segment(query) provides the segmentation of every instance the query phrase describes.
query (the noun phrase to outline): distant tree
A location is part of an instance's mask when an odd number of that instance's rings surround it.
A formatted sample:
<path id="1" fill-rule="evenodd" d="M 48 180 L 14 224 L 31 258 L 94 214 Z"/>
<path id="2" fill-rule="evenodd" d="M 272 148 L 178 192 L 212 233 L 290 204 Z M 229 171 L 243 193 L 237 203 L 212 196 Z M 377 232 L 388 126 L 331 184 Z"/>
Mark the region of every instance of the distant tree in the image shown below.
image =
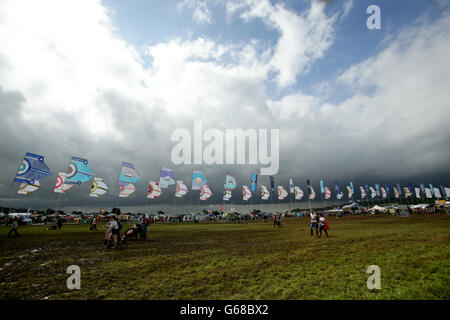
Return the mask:
<path id="1" fill-rule="evenodd" d="M 165 214 L 164 213 L 164 212 L 159 210 L 157 213 L 161 215 Z"/>
<path id="2" fill-rule="evenodd" d="M 113 214 L 120 215 L 121 213 L 121 212 L 120 208 L 113 208 L 112 211 Z"/>

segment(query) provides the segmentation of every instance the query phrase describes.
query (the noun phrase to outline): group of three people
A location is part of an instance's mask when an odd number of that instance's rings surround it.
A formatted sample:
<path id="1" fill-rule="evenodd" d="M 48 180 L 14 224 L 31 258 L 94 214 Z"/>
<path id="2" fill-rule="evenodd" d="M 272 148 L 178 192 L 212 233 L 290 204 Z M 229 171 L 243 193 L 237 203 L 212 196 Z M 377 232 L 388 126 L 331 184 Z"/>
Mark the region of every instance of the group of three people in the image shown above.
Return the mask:
<path id="1" fill-rule="evenodd" d="M 115 216 L 107 218 L 106 224 L 105 247 L 111 247 L 111 239 L 113 242 L 114 248 L 118 248 L 118 246 L 122 238 L 120 234 L 120 230 L 122 229 L 122 225 L 119 219 Z M 143 218 L 137 226 L 137 232 L 140 236 L 142 240 L 146 240 L 147 228 L 150 223 L 150 218 L 146 217 L 148 218 Z"/>

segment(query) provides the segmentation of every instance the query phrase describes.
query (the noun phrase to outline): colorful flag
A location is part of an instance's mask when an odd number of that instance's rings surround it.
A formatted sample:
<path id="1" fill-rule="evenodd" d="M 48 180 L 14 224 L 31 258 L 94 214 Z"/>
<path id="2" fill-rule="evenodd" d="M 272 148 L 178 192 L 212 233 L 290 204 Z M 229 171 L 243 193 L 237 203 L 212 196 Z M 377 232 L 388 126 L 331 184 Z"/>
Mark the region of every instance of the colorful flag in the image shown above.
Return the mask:
<path id="1" fill-rule="evenodd" d="M 206 200 L 210 198 L 213 194 L 208 185 L 204 184 L 200 190 L 200 200 Z"/>
<path id="2" fill-rule="evenodd" d="M 366 193 L 364 188 L 365 187 L 361 186 L 360 187 L 361 198 L 364 199 L 366 197 Z"/>
<path id="3" fill-rule="evenodd" d="M 350 186 L 347 186 L 348 198 L 351 199 L 352 199 L 352 194 L 353 196 L 352 190 Z"/>
<path id="4" fill-rule="evenodd" d="M 434 194 L 434 188 L 432 184 L 429 184 L 430 190 L 432 194 L 433 196 Z"/>
<path id="5" fill-rule="evenodd" d="M 140 176 L 136 170 L 134 164 L 126 162 L 122 162 L 119 179 L 118 186 L 119 184 L 119 197 L 127 197 L 136 191 L 134 184 L 140 180 Z"/>
<path id="6" fill-rule="evenodd" d="M 45 163 L 45 160 L 43 156 L 31 153 L 26 153 L 26 154 L 20 166 L 14 179 L 15 182 L 26 183 L 31 185 L 35 184 L 35 182 L 44 178 L 52 175 L 48 167 Z"/>
<path id="7" fill-rule="evenodd" d="M 304 194 L 303 190 L 299 187 L 295 186 L 294 189 L 295 196 L 295 200 L 301 200 L 303 198 Z"/>
<path id="8" fill-rule="evenodd" d="M 93 179 L 93 174 L 91 169 L 88 164 L 88 160 L 82 158 L 76 157 L 72 157 L 68 170 L 66 177 L 66 184 L 76 184 L 80 185 L 81 183 L 86 182 Z"/>
<path id="9" fill-rule="evenodd" d="M 399 198 L 400 195 L 398 191 L 397 187 L 394 186 L 393 189 L 395 198 Z"/>
<path id="10" fill-rule="evenodd" d="M 149 181 L 147 193 L 147 198 L 154 199 L 155 199 L 161 195 L 162 193 L 162 189 L 159 187 L 159 183 L 154 181 Z"/>
<path id="11" fill-rule="evenodd" d="M 353 195 L 355 193 L 354 188 L 352 181 L 350 181 L 350 185 L 352 192 Z"/>
<path id="12" fill-rule="evenodd" d="M 39 180 L 34 180 L 34 183 L 32 184 L 25 183 L 21 183 L 19 187 L 17 192 L 18 194 L 29 195 L 33 192 L 41 188 Z"/>
<path id="13" fill-rule="evenodd" d="M 421 198 L 421 192 L 420 188 L 416 187 L 415 190 L 416 198 L 419 199 Z"/>
<path id="14" fill-rule="evenodd" d="M 327 187 L 324 188 L 325 194 L 325 199 L 327 200 L 331 198 L 331 190 Z"/>
<path id="15" fill-rule="evenodd" d="M 290 192 L 291 194 L 295 192 L 294 190 L 294 186 L 292 178 L 290 178 L 289 181 L 290 188 Z"/>
<path id="16" fill-rule="evenodd" d="M 450 188 L 446 187 L 444 187 L 446 197 L 449 198 L 450 196 Z"/>
<path id="17" fill-rule="evenodd" d="M 163 167 L 161 167 L 160 172 L 159 188 L 164 189 L 168 188 L 169 185 L 171 185 L 175 184 L 175 179 L 173 170 L 169 168 Z"/>
<path id="18" fill-rule="evenodd" d="M 225 185 L 224 185 L 227 189 L 231 190 L 235 189 L 237 185 L 234 176 L 230 173 L 226 173 Z"/>
<path id="19" fill-rule="evenodd" d="M 188 189 L 184 181 L 179 180 L 177 181 L 176 182 L 176 188 L 175 197 L 177 197 L 181 198 L 188 193 Z"/>
<path id="20" fill-rule="evenodd" d="M 412 186 L 409 182 L 407 185 L 410 193 L 412 195 L 414 191 Z"/>
<path id="21" fill-rule="evenodd" d="M 310 190 L 309 199 L 311 200 L 315 199 L 315 197 L 316 195 L 314 190 L 312 186 L 310 186 Z"/>
<path id="22" fill-rule="evenodd" d="M 194 169 L 192 172 L 192 190 L 199 190 L 201 189 L 203 185 L 207 183 L 207 180 L 202 171 Z"/>
<path id="23" fill-rule="evenodd" d="M 425 188 L 425 192 L 426 198 L 432 198 L 433 195 L 432 194 L 431 190 L 429 188 Z"/>
<path id="24" fill-rule="evenodd" d="M 323 180 L 320 180 L 320 187 L 322 195 L 324 193 L 325 193 L 324 185 Z"/>
<path id="25" fill-rule="evenodd" d="M 232 195 L 232 193 L 230 189 L 224 188 L 223 196 L 223 200 L 228 201 L 231 199 Z"/>
<path id="26" fill-rule="evenodd" d="M 255 173 L 251 173 L 251 190 L 252 192 L 256 191 L 257 187 L 257 174 Z"/>
<path id="27" fill-rule="evenodd" d="M 404 194 L 405 198 L 407 198 L 411 196 L 412 194 L 410 192 L 408 187 L 404 187 L 403 190 L 404 190 Z"/>
<path id="28" fill-rule="evenodd" d="M 390 189 L 388 185 L 389 184 L 385 184 L 385 188 L 387 196 L 388 198 L 390 194 Z"/>
<path id="29" fill-rule="evenodd" d="M 92 197 L 100 197 L 100 196 L 105 194 L 109 189 L 106 184 L 104 180 L 99 178 L 94 178 L 94 180 L 92 184 L 91 189 L 89 196 Z"/>
<path id="30" fill-rule="evenodd" d="M 243 185 L 243 200 L 247 201 L 247 200 L 251 198 L 252 194 L 250 188 L 247 186 Z"/>
<path id="31" fill-rule="evenodd" d="M 402 192 L 400 184 L 397 184 L 397 190 L 400 196 L 402 193 Z"/>
<path id="32" fill-rule="evenodd" d="M 376 190 L 372 187 L 370 186 L 369 188 L 371 192 L 371 198 L 375 198 L 377 194 L 376 195 Z"/>
<path id="33" fill-rule="evenodd" d="M 381 196 L 380 188 L 379 184 L 375 184 L 376 196 Z"/>
<path id="34" fill-rule="evenodd" d="M 379 188 L 381 189 L 382 198 L 385 199 L 387 198 L 387 193 L 384 187 Z"/>
<path id="35" fill-rule="evenodd" d="M 335 190 L 337 195 L 339 195 L 341 193 L 340 188 L 340 186 L 338 182 L 336 181 L 334 181 L 335 185 Z"/>
<path id="36" fill-rule="evenodd" d="M 66 178 L 67 174 L 62 172 L 59 172 L 57 178 L 56 183 L 54 187 L 54 192 L 59 193 L 64 193 L 72 187 L 75 185 L 71 184 L 66 184 Z"/>
<path id="37" fill-rule="evenodd" d="M 130 184 L 120 186 L 119 197 L 122 198 L 127 197 L 136 191 L 136 190 L 135 186 L 131 183 L 128 183 Z"/>
<path id="38" fill-rule="evenodd" d="M 440 191 L 439 188 L 434 187 L 434 194 L 436 198 L 440 199 L 441 197 Z"/>
<path id="39" fill-rule="evenodd" d="M 285 199 L 288 194 L 288 193 L 283 186 L 278 186 L 278 199 L 281 200 Z"/>
<path id="40" fill-rule="evenodd" d="M 268 200 L 270 196 L 270 193 L 267 187 L 263 185 L 259 188 L 261 188 L 261 199 L 264 200 Z"/>
<path id="41" fill-rule="evenodd" d="M 425 195 L 425 186 L 422 182 L 420 185 L 420 189 L 422 194 Z"/>

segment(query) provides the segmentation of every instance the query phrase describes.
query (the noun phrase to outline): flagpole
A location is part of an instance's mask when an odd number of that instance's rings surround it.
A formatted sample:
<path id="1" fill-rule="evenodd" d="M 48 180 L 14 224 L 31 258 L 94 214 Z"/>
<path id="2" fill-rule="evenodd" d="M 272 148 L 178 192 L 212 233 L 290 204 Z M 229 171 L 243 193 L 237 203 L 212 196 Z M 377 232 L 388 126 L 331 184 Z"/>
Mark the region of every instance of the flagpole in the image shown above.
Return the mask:
<path id="1" fill-rule="evenodd" d="M 116 186 L 116 195 L 117 193 L 116 206 L 114 207 L 119 208 L 120 189 L 119 185 L 120 177 L 122 167 L 122 163 L 121 165 L 117 181 Z"/>

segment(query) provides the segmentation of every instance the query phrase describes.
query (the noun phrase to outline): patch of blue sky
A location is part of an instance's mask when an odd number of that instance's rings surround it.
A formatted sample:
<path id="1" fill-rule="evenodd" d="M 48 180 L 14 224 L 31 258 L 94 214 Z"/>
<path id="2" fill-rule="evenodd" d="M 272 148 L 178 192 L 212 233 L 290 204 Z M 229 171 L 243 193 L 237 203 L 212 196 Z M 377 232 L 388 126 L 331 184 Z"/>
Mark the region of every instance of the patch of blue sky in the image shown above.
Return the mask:
<path id="1" fill-rule="evenodd" d="M 352 8 L 344 19 L 340 17 L 345 0 L 328 1 L 325 11 L 328 16 L 339 14 L 334 25 L 335 40 L 322 57 L 314 61 L 307 71 L 297 76 L 295 84 L 285 88 L 279 88 L 274 81 L 276 76 L 275 72 L 269 73 L 269 80 L 265 82 L 267 97 L 274 100 L 299 91 L 308 95 L 319 95 L 323 102 L 338 104 L 352 96 L 352 91 L 334 80 L 346 69 L 371 57 L 383 50 L 386 43 L 385 39 L 393 36 L 403 28 L 420 22 L 422 17 L 431 20 L 439 19 L 442 8 L 441 1 L 417 0 L 354 0 Z M 213 40 L 218 44 L 233 44 L 240 45 L 248 43 L 252 39 L 257 39 L 261 43 L 259 51 L 275 45 L 280 34 L 277 30 L 269 27 L 261 20 L 255 18 L 245 21 L 239 17 L 239 11 L 230 17 L 226 13 L 225 4 L 218 2 L 207 2 L 211 17 L 211 23 L 197 23 L 192 16 L 192 9 L 178 7 L 180 1 L 172 0 L 163 1 L 133 0 L 124 1 L 114 0 L 103 0 L 104 5 L 113 12 L 112 21 L 119 36 L 139 49 L 146 45 L 152 45 L 178 38 L 182 40 L 194 40 L 201 37 Z M 370 4 L 377 4 L 381 10 L 381 30 L 369 30 L 366 26 L 366 21 L 369 15 L 365 12 Z M 309 8 L 309 1 L 284 0 L 283 4 L 287 9 L 295 11 L 299 16 Z M 231 57 L 225 55 L 220 63 L 226 65 L 233 62 Z M 143 62 L 146 67 L 151 67 L 151 58 Z"/>

